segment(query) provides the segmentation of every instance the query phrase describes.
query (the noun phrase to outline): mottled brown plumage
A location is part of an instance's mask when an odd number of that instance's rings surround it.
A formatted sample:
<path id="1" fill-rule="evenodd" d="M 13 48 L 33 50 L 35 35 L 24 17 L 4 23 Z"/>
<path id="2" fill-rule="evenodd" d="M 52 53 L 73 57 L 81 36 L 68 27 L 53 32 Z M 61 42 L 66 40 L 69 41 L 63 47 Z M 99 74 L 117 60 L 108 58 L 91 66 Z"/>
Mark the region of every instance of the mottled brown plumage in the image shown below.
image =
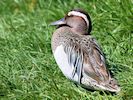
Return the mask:
<path id="1" fill-rule="evenodd" d="M 111 77 L 106 67 L 105 60 L 103 53 L 101 50 L 100 46 L 98 45 L 96 41 L 90 34 L 91 28 L 92 28 L 90 18 L 88 14 L 83 11 L 79 10 L 71 10 L 65 17 L 65 19 L 60 20 L 51 24 L 56 25 L 58 26 L 57 30 L 53 33 L 52 40 L 52 50 L 56 61 L 59 67 L 65 76 L 71 80 L 79 84 L 82 84 L 80 85 L 89 89 L 103 90 L 107 91 L 116 92 L 120 91 L 120 89 L 117 84 L 115 80 L 112 78 Z"/>

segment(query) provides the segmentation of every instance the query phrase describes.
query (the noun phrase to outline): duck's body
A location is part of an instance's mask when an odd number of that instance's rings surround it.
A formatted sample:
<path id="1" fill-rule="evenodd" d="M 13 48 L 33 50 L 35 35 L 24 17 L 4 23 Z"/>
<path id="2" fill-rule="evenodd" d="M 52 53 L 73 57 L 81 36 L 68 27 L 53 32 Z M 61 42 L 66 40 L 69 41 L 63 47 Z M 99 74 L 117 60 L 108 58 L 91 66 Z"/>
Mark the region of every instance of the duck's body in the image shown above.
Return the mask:
<path id="1" fill-rule="evenodd" d="M 70 14 L 70 16 L 69 16 L 66 17 L 64 22 L 63 24 L 59 24 L 59 28 L 53 33 L 52 42 L 52 50 L 56 61 L 59 67 L 65 76 L 69 79 L 89 89 L 95 89 L 109 91 L 113 92 L 117 92 L 119 91 L 119 87 L 117 85 L 111 77 L 106 67 L 105 61 L 103 53 L 100 48 L 95 39 L 88 34 L 88 28 L 90 24 L 88 20 L 88 22 L 86 22 L 86 17 L 81 14 L 74 17 L 75 14 L 75 13 L 80 11 L 78 11 L 73 11 L 75 12 Z M 73 13 L 74 15 L 72 16 L 71 16 Z"/>

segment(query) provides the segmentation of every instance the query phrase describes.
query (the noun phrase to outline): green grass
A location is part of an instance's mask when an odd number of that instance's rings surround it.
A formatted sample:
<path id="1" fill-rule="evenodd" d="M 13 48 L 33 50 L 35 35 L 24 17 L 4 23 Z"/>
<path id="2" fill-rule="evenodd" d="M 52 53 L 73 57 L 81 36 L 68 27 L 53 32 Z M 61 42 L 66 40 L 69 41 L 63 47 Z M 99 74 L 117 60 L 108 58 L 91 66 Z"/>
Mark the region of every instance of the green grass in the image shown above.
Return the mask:
<path id="1" fill-rule="evenodd" d="M 133 0 L 63 0 L 51 0 L 47 1 L 43 0 L 0 0 L 0 100 L 39 100 L 43 99 L 52 100 L 70 100 L 129 100 L 133 99 L 133 5 Z M 56 29 L 48 24 L 63 17 L 67 12 L 74 8 L 81 8 L 85 10 L 90 14 L 93 24 L 93 29 L 91 33 L 98 41 L 101 45 L 103 50 L 106 55 L 108 67 L 111 71 L 120 84 L 121 90 L 120 94 L 107 94 L 103 92 L 102 94 L 98 91 L 91 92 L 81 88 L 82 87 L 76 87 L 73 83 L 66 79 L 59 69 L 53 57 L 51 49 L 51 40 L 52 32 Z"/>

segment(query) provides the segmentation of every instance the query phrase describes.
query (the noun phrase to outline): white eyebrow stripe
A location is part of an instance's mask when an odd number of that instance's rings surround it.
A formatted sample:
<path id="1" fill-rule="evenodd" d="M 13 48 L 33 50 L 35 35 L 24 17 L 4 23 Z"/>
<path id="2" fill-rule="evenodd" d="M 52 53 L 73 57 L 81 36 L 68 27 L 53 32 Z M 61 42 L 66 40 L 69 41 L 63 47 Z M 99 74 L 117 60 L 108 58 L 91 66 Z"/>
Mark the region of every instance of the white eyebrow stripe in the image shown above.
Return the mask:
<path id="1" fill-rule="evenodd" d="M 83 18 L 87 24 L 88 28 L 89 27 L 89 23 L 86 15 L 82 13 L 76 11 L 72 11 L 68 13 L 68 17 L 69 16 L 73 15 L 78 16 Z"/>

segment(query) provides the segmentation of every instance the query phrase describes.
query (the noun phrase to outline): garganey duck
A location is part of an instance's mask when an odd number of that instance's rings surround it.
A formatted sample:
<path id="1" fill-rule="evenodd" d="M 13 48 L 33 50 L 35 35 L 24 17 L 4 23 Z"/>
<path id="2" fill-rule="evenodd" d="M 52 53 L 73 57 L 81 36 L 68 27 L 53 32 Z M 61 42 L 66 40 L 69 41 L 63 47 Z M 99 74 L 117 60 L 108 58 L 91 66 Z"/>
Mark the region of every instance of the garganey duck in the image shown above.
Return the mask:
<path id="1" fill-rule="evenodd" d="M 50 24 L 58 26 L 56 30 L 53 34 L 52 39 L 52 49 L 54 56 L 55 59 L 59 67 L 65 76 L 69 79 L 79 84 L 83 87 L 89 89 L 97 90 L 101 90 L 113 92 L 118 92 L 121 90 L 120 89 L 116 82 L 111 76 L 109 72 L 106 67 L 105 60 L 103 53 L 101 50 L 101 49 L 97 42 L 90 34 L 92 28 L 90 16 L 84 11 L 78 9 L 74 9 L 67 13 L 67 15 L 63 18 L 62 19 L 52 23 Z"/>

